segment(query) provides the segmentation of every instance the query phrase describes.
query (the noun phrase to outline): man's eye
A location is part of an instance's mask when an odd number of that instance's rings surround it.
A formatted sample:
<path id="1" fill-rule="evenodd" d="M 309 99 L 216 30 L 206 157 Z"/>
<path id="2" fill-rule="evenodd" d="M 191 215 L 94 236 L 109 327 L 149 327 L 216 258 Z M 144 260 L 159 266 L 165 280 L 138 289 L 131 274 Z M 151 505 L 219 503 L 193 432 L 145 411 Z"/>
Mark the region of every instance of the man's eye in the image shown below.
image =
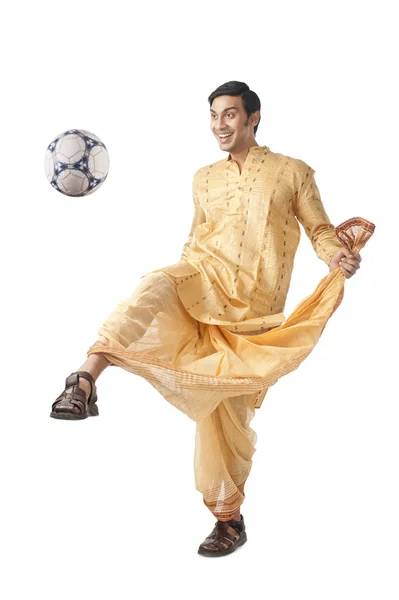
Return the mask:
<path id="1" fill-rule="evenodd" d="M 234 113 L 226 113 L 227 116 L 231 116 L 234 117 Z M 211 118 L 213 118 L 217 115 L 212 114 L 211 113 Z"/>

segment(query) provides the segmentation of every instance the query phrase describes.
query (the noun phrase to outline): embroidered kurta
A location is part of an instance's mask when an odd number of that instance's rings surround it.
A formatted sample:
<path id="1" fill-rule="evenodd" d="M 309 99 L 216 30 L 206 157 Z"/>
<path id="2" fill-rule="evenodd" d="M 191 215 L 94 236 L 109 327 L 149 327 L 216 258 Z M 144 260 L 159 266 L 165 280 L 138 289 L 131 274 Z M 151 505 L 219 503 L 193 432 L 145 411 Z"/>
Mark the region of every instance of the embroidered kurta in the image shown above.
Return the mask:
<path id="1" fill-rule="evenodd" d="M 97 341 L 89 348 L 87 355 L 98 352 L 104 354 L 111 363 L 144 377 L 171 403 L 195 421 L 207 418 L 221 402 L 239 396 L 251 407 L 259 407 L 268 389 L 281 377 L 298 367 L 315 346 L 328 320 L 342 300 L 345 277 L 337 268 L 323 279 L 312 294 L 299 304 L 286 320 L 283 311 L 300 234 L 298 222 L 302 224 L 318 256 L 328 265 L 333 254 L 344 245 L 357 252 L 372 234 L 373 225 L 361 218 L 351 219 L 334 230 L 321 201 L 312 168 L 303 161 L 273 152 L 266 146 L 254 146 L 249 149 L 241 174 L 236 162 L 230 157 L 201 168 L 195 173 L 193 184 L 194 216 L 190 233 L 179 262 L 145 274 L 131 295 L 117 306 L 99 329 Z"/>
<path id="2" fill-rule="evenodd" d="M 300 222 L 308 236 L 318 257 L 328 265 L 334 253 L 343 246 L 337 237 L 322 202 L 314 176 L 314 169 L 301 160 L 273 152 L 266 146 L 251 146 L 240 174 L 237 161 L 227 158 L 201 168 L 194 174 L 193 187 L 194 215 L 191 230 L 179 263 L 152 272 L 164 271 L 176 278 L 177 292 L 187 311 L 196 319 L 204 323 L 222 325 L 235 333 L 261 331 L 280 324 L 286 319 L 283 312 L 290 283 L 294 259 L 300 237 Z"/>

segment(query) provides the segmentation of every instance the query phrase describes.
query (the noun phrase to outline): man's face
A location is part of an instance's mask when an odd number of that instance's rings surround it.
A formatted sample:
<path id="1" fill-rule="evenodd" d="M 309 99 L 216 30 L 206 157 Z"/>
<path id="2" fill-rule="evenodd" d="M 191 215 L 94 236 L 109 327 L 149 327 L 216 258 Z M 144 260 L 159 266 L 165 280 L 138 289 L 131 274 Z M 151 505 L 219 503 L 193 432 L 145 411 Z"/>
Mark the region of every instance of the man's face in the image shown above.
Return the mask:
<path id="1" fill-rule="evenodd" d="M 232 153 L 240 151 L 247 146 L 253 139 L 253 129 L 258 121 L 259 110 L 251 115 L 251 120 L 247 115 L 242 104 L 242 100 L 240 96 L 220 96 L 214 99 L 210 108 L 210 126 L 212 131 L 219 143 L 221 149 Z M 228 133 L 228 137 L 221 136 Z"/>

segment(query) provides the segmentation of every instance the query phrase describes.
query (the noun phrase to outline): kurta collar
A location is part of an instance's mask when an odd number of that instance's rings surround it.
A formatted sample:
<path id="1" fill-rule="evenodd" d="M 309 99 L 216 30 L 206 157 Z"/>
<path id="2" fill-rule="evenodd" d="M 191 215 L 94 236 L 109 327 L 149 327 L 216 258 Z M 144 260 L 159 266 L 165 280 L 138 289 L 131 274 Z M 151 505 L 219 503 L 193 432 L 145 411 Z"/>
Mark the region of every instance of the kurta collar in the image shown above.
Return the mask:
<path id="1" fill-rule="evenodd" d="M 250 147 L 248 153 L 254 154 L 254 155 L 258 153 L 263 152 L 266 150 L 269 151 L 270 149 L 265 145 L 261 146 L 259 145 L 255 145 Z M 231 161 L 232 160 L 230 152 L 228 156 L 225 160 L 227 161 Z"/>

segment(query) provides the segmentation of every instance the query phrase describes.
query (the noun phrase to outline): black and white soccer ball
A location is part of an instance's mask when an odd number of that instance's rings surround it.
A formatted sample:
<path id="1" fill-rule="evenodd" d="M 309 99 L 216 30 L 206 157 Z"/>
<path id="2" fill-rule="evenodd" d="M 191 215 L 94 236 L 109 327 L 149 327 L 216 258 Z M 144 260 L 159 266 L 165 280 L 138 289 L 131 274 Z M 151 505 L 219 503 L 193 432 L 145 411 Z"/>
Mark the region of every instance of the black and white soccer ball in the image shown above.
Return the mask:
<path id="1" fill-rule="evenodd" d="M 58 191 L 69 196 L 85 196 L 91 194 L 101 186 L 107 177 L 109 169 L 109 155 L 104 143 L 95 135 L 83 129 L 71 129 L 60 134 L 48 145 L 45 155 L 45 173 L 50 184 Z"/>

